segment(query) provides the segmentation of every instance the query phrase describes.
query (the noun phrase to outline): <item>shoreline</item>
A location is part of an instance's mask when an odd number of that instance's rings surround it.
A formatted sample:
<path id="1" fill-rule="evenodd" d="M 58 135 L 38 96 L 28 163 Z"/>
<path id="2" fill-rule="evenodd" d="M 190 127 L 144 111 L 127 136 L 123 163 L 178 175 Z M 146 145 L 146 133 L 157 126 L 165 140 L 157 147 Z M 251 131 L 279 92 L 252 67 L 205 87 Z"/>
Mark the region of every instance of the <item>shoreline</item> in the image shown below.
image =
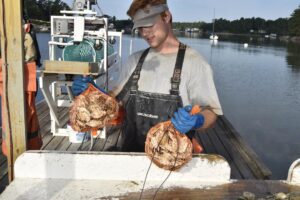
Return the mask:
<path id="1" fill-rule="evenodd" d="M 300 45 L 300 36 L 295 36 L 281 35 L 283 36 L 278 36 L 274 38 L 269 37 L 265 39 L 277 40 L 285 42 L 290 42 L 299 43 Z M 217 35 L 224 36 L 239 36 L 252 37 L 261 38 L 265 38 L 265 36 L 264 35 L 254 34 L 247 34 L 225 33 L 219 32 L 221 33 L 216 33 Z M 266 35 L 268 35 L 267 33 Z"/>
<path id="2" fill-rule="evenodd" d="M 298 44 L 300 44 L 300 36 L 287 36 L 289 35 L 278 36 L 274 38 L 269 37 L 265 37 L 266 35 L 270 36 L 267 34 L 263 35 L 259 34 L 251 34 L 237 33 L 221 32 L 217 32 L 214 34 L 217 34 L 219 36 L 226 36 L 224 37 L 237 36 L 246 37 L 263 38 L 273 40 L 278 40 L 282 42 L 290 42 Z M 50 26 L 35 24 L 34 22 L 33 24 L 36 30 L 36 33 L 51 33 L 50 28 Z M 187 34 L 198 34 L 202 36 L 209 36 L 209 34 L 198 31 L 200 32 L 191 32 Z M 184 33 L 188 33 L 183 31 L 179 31 L 177 32 L 181 34 Z M 129 33 L 128 35 L 130 35 Z"/>

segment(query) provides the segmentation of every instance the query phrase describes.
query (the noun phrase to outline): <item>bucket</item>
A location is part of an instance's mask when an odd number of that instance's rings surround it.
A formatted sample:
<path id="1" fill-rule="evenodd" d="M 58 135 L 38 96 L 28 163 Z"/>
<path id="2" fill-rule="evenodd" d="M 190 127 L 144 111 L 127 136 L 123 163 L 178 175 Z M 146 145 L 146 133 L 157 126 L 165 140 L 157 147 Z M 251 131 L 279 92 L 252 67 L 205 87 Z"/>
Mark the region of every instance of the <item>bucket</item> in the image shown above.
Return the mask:
<path id="1" fill-rule="evenodd" d="M 74 143 L 79 143 L 86 142 L 90 140 L 90 134 L 87 132 L 78 132 L 73 130 L 69 124 L 68 123 L 67 128 L 69 131 L 69 142 Z"/>

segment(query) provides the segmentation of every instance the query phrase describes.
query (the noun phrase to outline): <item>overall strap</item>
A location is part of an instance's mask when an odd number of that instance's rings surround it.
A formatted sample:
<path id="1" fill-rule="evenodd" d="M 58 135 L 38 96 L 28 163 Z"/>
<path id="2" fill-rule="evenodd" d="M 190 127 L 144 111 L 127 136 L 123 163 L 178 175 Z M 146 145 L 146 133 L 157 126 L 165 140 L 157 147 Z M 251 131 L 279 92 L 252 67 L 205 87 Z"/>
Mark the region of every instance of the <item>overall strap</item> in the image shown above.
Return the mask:
<path id="1" fill-rule="evenodd" d="M 186 45 L 185 45 L 181 43 L 179 45 L 179 49 L 177 55 L 176 62 L 173 74 L 173 77 L 171 79 L 171 87 L 170 94 L 173 95 L 179 95 L 179 87 L 181 79 L 181 74 L 184 58 L 185 57 Z"/>
<path id="2" fill-rule="evenodd" d="M 117 96 L 116 98 L 119 102 L 121 100 L 126 102 L 129 96 L 130 90 L 133 89 L 135 90 L 133 91 L 137 91 L 138 86 L 137 85 L 138 80 L 139 78 L 142 65 L 150 49 L 151 48 L 147 48 L 142 54 L 136 67 L 135 71 L 134 71 L 129 79 L 121 91 Z"/>
<path id="3" fill-rule="evenodd" d="M 136 68 L 132 75 L 132 80 L 131 91 L 137 91 L 138 89 L 138 82 L 140 77 L 140 73 L 142 68 L 143 62 L 144 64 L 145 59 L 149 52 L 150 48 L 147 48 L 142 54 L 140 58 Z"/>

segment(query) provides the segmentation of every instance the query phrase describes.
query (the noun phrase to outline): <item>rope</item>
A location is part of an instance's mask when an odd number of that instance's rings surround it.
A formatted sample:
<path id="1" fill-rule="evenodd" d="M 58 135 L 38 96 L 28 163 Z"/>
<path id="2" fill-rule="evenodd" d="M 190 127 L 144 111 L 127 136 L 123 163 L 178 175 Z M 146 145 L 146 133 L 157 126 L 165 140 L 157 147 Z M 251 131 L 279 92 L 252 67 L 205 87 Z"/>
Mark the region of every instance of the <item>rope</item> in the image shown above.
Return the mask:
<path id="1" fill-rule="evenodd" d="M 168 175 L 158 188 L 155 193 L 153 199 L 154 200 L 155 200 L 156 196 L 157 196 L 158 192 L 165 182 L 167 181 L 176 165 L 176 163 L 179 153 L 179 145 L 177 145 L 177 152 L 174 163 L 173 168 L 172 166 L 171 170 Z M 177 144 L 178 142 L 178 137 L 177 139 Z M 173 129 L 174 131 L 174 127 L 172 127 Z"/>
<path id="2" fill-rule="evenodd" d="M 167 132 L 167 131 L 165 131 L 156 148 L 154 150 L 153 148 L 153 153 L 150 164 L 147 170 L 146 175 L 144 180 L 142 189 L 140 195 L 139 200 L 143 199 L 142 198 L 143 193 L 144 191 L 145 185 L 148 175 L 149 172 L 152 165 L 155 154 L 155 150 L 160 146 L 160 144 Z M 178 151 L 179 147 L 177 144 L 177 153 L 174 163 L 173 168 L 172 166 L 171 170 L 168 175 L 161 184 L 156 191 L 154 195 L 153 200 L 155 199 L 158 192 L 163 185 L 168 179 L 170 176 L 172 172 L 172 168 L 173 170 L 176 164 L 177 158 L 179 153 Z M 171 127 L 172 124 L 170 122 L 170 124 L 167 128 L 167 130 Z M 159 129 L 155 132 L 156 133 Z M 174 127 L 173 128 L 174 130 Z"/>
<path id="3" fill-rule="evenodd" d="M 84 143 L 88 133 L 86 132 L 85 132 L 82 140 L 80 145 L 78 149 L 78 151 L 81 151 L 82 149 L 82 147 Z M 92 137 L 92 136 L 91 135 L 91 137 Z"/>
<path id="4" fill-rule="evenodd" d="M 96 2 L 97 8 L 98 6 L 99 12 L 100 12 L 103 17 L 104 15 L 104 14 L 102 10 L 99 5 L 98 0 Z"/>

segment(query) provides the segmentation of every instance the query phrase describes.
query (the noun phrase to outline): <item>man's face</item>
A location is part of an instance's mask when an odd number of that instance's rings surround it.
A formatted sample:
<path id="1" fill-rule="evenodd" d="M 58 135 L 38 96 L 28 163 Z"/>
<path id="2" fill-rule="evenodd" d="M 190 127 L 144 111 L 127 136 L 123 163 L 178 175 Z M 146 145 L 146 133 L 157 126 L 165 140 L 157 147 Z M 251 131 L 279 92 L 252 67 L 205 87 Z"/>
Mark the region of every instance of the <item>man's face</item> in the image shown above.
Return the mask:
<path id="1" fill-rule="evenodd" d="M 140 34 L 147 42 L 152 48 L 158 48 L 166 39 L 167 38 L 169 29 L 168 28 L 168 24 L 164 21 L 160 15 L 159 15 L 156 20 L 153 26 L 147 27 L 142 27 L 138 28 Z"/>

